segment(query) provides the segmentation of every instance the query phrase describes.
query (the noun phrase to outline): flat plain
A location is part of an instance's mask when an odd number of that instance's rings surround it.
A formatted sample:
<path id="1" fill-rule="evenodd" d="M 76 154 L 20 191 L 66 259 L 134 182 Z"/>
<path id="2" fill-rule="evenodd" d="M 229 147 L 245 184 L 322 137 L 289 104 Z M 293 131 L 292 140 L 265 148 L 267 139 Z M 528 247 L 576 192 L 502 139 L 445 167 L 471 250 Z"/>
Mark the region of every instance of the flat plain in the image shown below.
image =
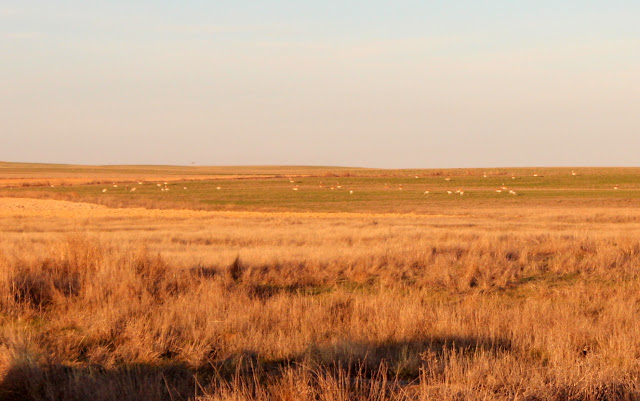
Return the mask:
<path id="1" fill-rule="evenodd" d="M 604 168 L 401 170 L 356 169 L 325 167 L 76 166 L 0 163 L 0 399 L 51 400 L 496 400 L 633 400 L 640 396 L 640 169 Z"/>

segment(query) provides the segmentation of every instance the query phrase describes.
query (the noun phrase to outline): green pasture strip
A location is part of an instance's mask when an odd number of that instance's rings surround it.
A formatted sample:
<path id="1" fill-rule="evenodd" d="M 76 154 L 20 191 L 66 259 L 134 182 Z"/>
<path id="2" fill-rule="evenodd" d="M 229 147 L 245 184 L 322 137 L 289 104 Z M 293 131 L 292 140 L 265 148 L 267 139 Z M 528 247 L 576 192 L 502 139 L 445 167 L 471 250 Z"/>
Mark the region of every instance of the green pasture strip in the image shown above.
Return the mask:
<path id="1" fill-rule="evenodd" d="M 47 193 L 73 195 L 75 200 L 109 198 L 125 201 L 156 201 L 183 207 L 198 205 L 208 209 L 225 209 L 256 210 L 265 209 L 303 211 L 380 211 L 397 212 L 420 211 L 433 207 L 442 208 L 512 205 L 530 205 L 542 202 L 595 202 L 599 206 L 627 203 L 640 204 L 640 184 L 632 177 L 605 174 L 591 178 L 579 176 L 528 177 L 504 182 L 508 189 L 500 193 L 494 192 L 503 184 L 503 180 L 495 177 L 451 177 L 450 182 L 441 177 L 330 177 L 313 177 L 246 179 L 229 179 L 171 182 L 166 185 L 169 191 L 162 191 L 166 184 L 160 182 L 132 183 L 119 183 L 117 189 L 110 184 L 102 184 L 4 189 L 14 195 L 21 193 Z M 454 192 L 460 189 L 464 191 L 463 197 Z M 509 189 L 516 190 L 516 195 L 508 194 Z M 613 185 L 619 185 L 620 189 L 614 190 Z"/>

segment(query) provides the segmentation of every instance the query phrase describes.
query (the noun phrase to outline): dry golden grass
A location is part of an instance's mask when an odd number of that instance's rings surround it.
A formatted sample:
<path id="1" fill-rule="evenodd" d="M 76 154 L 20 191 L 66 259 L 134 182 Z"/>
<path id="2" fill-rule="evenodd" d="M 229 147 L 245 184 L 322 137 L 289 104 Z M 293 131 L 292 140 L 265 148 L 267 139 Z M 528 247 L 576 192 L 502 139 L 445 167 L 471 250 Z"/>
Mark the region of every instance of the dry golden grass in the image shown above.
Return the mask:
<path id="1" fill-rule="evenodd" d="M 48 178 L 33 178 L 20 176 L 9 178 L 0 178 L 0 187 L 19 187 L 24 188 L 37 187 L 91 185 L 96 184 L 110 184 L 114 182 L 125 183 L 134 183 L 141 179 L 147 182 L 170 181 L 168 182 L 183 181 L 226 180 L 243 179 L 247 178 L 240 175 L 177 175 L 170 176 L 154 174 L 148 174 L 144 175 L 136 174 L 121 174 L 117 175 L 97 174 L 94 177 L 88 176 L 79 177 L 63 174 L 59 175 L 53 175 Z M 276 175 L 252 175 L 250 179 L 259 179 L 276 178 Z"/>
<path id="2" fill-rule="evenodd" d="M 49 400 L 184 400 L 630 400 L 640 398 L 640 210 L 633 208 L 567 208 L 507 209 L 489 208 L 458 216 L 346 216 L 267 213 L 206 213 L 195 216 L 166 211 L 30 215 L 16 211 L 0 217 L 0 399 Z"/>
<path id="3" fill-rule="evenodd" d="M 251 178 L 256 179 L 290 176 L 295 177 L 303 177 L 312 175 L 334 177 L 349 176 L 353 174 L 365 174 L 377 170 L 358 168 L 299 166 L 182 166 L 160 165 L 110 165 L 106 166 L 29 163 L 13 163 L 0 161 L 0 187 L 29 187 L 71 185 L 98 184 L 117 182 L 134 182 L 141 180 L 150 182 L 163 181 L 190 181 Z"/>

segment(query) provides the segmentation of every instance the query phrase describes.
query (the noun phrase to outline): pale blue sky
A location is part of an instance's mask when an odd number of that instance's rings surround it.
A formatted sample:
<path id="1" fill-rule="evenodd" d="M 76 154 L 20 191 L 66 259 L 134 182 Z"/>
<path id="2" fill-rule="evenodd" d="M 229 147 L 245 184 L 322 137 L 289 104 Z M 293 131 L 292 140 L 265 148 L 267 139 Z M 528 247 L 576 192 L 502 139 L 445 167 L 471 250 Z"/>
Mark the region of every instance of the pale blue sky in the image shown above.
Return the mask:
<path id="1" fill-rule="evenodd" d="M 101 164 L 299 164 L 386 167 L 579 166 L 640 166 L 640 2 L 636 1 L 290 1 L 88 1 L 0 0 L 0 160 Z"/>

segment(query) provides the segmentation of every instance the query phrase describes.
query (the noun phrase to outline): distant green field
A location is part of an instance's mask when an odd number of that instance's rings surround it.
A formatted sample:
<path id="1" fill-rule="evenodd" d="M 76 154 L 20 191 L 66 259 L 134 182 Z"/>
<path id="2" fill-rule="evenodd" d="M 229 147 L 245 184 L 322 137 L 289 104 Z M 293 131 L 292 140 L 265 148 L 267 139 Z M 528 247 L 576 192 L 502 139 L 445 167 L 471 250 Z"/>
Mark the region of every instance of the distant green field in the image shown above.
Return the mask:
<path id="1" fill-rule="evenodd" d="M 0 195 L 11 196 L 49 197 L 102 203 L 114 206 L 172 207 L 207 209 L 319 211 L 347 211 L 426 212 L 445 209 L 505 206 L 503 207 L 566 204 L 581 206 L 627 206 L 640 207 L 640 169 L 604 168 L 480 169 L 424 170 L 394 170 L 348 169 L 329 167 L 189 167 L 167 166 L 97 166 L 19 165 L 1 164 L 0 173 L 22 173 L 32 177 L 46 177 L 52 173 L 61 171 L 78 176 L 91 173 L 112 176 L 119 174 L 138 174 L 143 181 L 146 175 L 168 175 L 172 171 L 177 175 L 195 175 L 202 174 L 235 175 L 232 179 L 166 181 L 146 181 L 141 185 L 131 181 L 130 177 L 117 183 L 118 187 L 108 184 L 16 187 L 1 190 Z M 268 179 L 256 175 L 275 174 Z M 502 186 L 508 187 L 501 193 L 495 193 Z M 457 189 L 465 192 L 462 196 L 456 194 Z M 508 190 L 514 190 L 516 195 L 509 194 Z"/>

